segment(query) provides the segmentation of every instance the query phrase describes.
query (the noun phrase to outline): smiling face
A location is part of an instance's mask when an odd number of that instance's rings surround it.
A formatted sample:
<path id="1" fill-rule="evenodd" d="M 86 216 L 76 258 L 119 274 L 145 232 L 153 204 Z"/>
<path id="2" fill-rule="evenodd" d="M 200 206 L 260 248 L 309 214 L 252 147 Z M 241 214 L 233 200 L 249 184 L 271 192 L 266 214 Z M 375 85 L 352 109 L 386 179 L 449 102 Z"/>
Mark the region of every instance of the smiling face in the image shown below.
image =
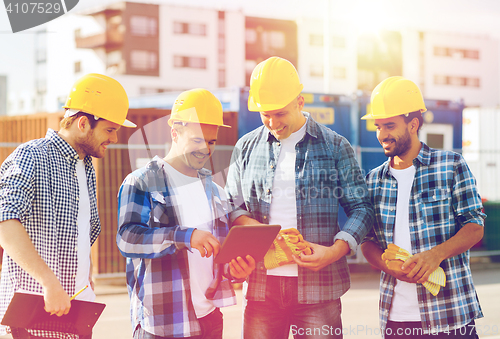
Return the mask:
<path id="1" fill-rule="evenodd" d="M 300 96 L 281 109 L 274 110 L 270 111 L 260 112 L 262 122 L 279 141 L 287 138 L 293 133 L 297 131 L 302 127 L 306 120 L 305 116 L 302 113 L 302 109 L 304 105 L 304 98 Z"/>
<path id="2" fill-rule="evenodd" d="M 196 177 L 197 171 L 202 169 L 213 153 L 217 139 L 218 130 L 218 126 L 214 125 L 200 124 L 191 123 L 184 126 L 176 124 L 172 127 L 172 155 L 167 158 L 170 165 L 180 172 L 186 175 Z"/>
<path id="3" fill-rule="evenodd" d="M 84 130 L 86 133 L 75 141 L 77 149 L 85 155 L 89 155 L 96 158 L 103 158 L 105 154 L 106 149 L 109 144 L 117 142 L 117 132 L 121 125 L 102 119 L 99 119 L 93 129 L 89 127 Z"/>
<path id="4" fill-rule="evenodd" d="M 384 150 L 385 155 L 388 157 L 393 157 L 397 156 L 402 159 L 410 150 L 412 146 L 411 136 L 409 130 L 409 124 L 407 124 L 402 116 L 397 116 L 386 119 L 375 119 L 375 125 L 377 128 L 377 137 Z"/>

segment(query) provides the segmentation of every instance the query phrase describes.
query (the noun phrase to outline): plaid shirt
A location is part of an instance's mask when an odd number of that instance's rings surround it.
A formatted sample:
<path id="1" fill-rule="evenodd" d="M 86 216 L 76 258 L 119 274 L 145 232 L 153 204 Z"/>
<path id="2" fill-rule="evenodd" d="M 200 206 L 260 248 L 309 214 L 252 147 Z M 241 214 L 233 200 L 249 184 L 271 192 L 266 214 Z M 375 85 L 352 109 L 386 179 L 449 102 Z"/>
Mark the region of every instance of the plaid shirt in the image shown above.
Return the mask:
<path id="1" fill-rule="evenodd" d="M 77 224 L 79 191 L 76 169 L 78 155 L 75 150 L 54 131 L 49 129 L 45 138 L 31 141 L 21 145 L 6 159 L 0 169 L 0 222 L 16 218 L 22 223 L 39 254 L 59 279 L 65 291 L 70 295 L 75 294 L 75 279 L 77 271 L 77 244 L 78 228 Z M 16 290 L 20 289 L 43 294 L 42 286 L 19 266 L 4 251 L 0 287 L 0 318 L 2 318 Z M 96 179 L 91 156 L 84 158 L 91 206 L 91 244 L 95 241 L 100 231 L 100 224 L 97 210 L 96 189 Z M 36 331 L 36 335 L 47 337 L 64 338 L 73 338 L 78 336 L 59 333 Z M 6 329 L 4 325 L 0 329 L 0 334 L 5 334 Z"/>
<path id="2" fill-rule="evenodd" d="M 118 197 L 118 225 L 117 244 L 120 251 L 127 259 L 127 281 L 129 294 L 131 301 L 131 317 L 134 331 L 139 323 L 143 329 L 155 335 L 173 337 L 198 336 L 201 332 L 191 299 L 187 250 L 191 250 L 190 241 L 194 228 L 184 228 L 178 224 L 176 215 L 174 191 L 169 184 L 168 178 L 161 159 L 156 157 L 145 167 L 137 170 L 126 177 L 120 189 Z M 209 170 L 201 169 L 198 174 L 204 183 L 208 201 L 211 206 L 215 206 L 214 235 L 222 243 L 229 230 L 226 199 L 221 199 L 218 186 L 212 182 Z M 236 304 L 236 297 L 230 281 L 222 278 L 222 265 L 214 265 L 214 279 L 205 295 L 217 308 Z M 224 275 L 229 276 L 226 265 Z"/>
<path id="3" fill-rule="evenodd" d="M 409 219 L 412 254 L 429 250 L 453 237 L 464 224 L 471 223 L 482 225 L 486 216 L 481 212 L 482 206 L 481 199 L 476 189 L 475 180 L 461 155 L 451 152 L 434 150 L 423 143 L 417 158 L 412 161 L 416 171 L 411 193 L 412 198 L 409 202 Z M 473 319 L 483 317 L 482 313 L 473 283 L 469 263 L 469 250 L 456 256 L 444 260 L 441 265 L 446 274 L 446 286 L 435 297 L 420 284 L 416 284 L 423 329 L 425 333 L 446 331 L 465 326 Z M 382 249 L 386 249 L 388 244 L 393 242 L 393 232 L 396 214 L 397 188 L 397 181 L 389 172 L 389 160 L 370 172 L 366 178 L 372 202 L 375 208 L 375 224 L 367 240 L 376 242 Z M 380 320 L 381 328 L 385 328 L 390 310 L 396 278 L 381 272 Z"/>
<path id="4" fill-rule="evenodd" d="M 346 139 L 326 127 L 315 122 L 309 114 L 304 112 L 307 118 L 305 137 L 296 144 L 296 168 L 295 172 L 297 220 L 297 228 L 307 241 L 325 246 L 331 246 L 337 238 L 348 242 L 352 252 L 366 235 L 373 220 L 373 210 L 369 200 L 365 181 L 355 157 L 354 151 Z M 231 214 L 231 221 L 244 214 L 262 223 L 268 224 L 274 177 L 281 144 L 264 125 L 242 137 L 237 143 L 233 155 L 226 185 L 228 196 L 235 209 Z M 340 259 L 317 272 L 299 267 L 298 284 L 299 282 L 298 299 L 300 303 L 311 304 L 335 300 L 342 296 L 350 287 L 350 280 L 346 257 Z M 262 260 L 250 276 L 247 296 L 249 300 L 261 301 L 265 299 L 265 291 L 267 274 Z M 339 204 L 343 207 L 349 217 L 341 232 L 337 221 Z"/>

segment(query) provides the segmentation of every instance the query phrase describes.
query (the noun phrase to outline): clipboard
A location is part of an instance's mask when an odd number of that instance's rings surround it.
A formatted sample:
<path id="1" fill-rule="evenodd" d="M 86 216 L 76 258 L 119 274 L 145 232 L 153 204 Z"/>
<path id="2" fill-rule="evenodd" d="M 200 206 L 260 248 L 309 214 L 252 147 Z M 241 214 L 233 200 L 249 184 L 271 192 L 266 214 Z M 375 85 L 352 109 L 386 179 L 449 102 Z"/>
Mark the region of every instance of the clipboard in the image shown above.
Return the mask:
<path id="1" fill-rule="evenodd" d="M 72 300 L 69 313 L 60 317 L 56 315 L 51 315 L 44 310 L 44 302 L 43 295 L 39 295 L 19 292 L 16 292 L 11 301 L 1 322 L 2 326 L 3 325 L 28 329 L 52 331 L 82 335 L 90 335 L 95 324 L 106 306 L 105 304 L 78 300 Z"/>
<path id="2" fill-rule="evenodd" d="M 214 258 L 214 263 L 221 264 L 226 263 L 239 256 L 243 258 L 247 255 L 251 255 L 254 259 L 256 263 L 262 260 L 282 227 L 279 225 L 260 225 L 243 225 L 233 226 L 230 230 L 222 245 L 219 254 Z"/>

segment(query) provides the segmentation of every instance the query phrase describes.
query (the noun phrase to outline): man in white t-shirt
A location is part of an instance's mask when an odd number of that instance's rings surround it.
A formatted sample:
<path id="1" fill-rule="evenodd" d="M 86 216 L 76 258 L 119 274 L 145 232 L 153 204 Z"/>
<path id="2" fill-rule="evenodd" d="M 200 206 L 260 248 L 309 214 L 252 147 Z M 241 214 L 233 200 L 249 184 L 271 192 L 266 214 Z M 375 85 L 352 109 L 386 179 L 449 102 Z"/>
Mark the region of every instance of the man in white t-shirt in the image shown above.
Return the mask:
<path id="1" fill-rule="evenodd" d="M 482 238 L 485 214 L 481 211 L 482 205 L 473 176 L 460 154 L 430 148 L 417 137 L 423 121 L 422 114 L 426 109 L 420 90 L 413 82 L 402 77 L 390 77 L 379 84 L 371 94 L 371 111 L 362 119 L 374 119 L 378 138 L 389 160 L 369 173 L 367 177 L 367 184 L 375 211 L 375 223 L 373 229 L 362 245 L 362 251 L 369 262 L 382 270 L 380 310 L 380 322 L 385 338 L 476 338 L 474 319 L 483 317 L 472 279 L 469 264 L 469 249 Z M 414 256 L 404 262 L 400 269 L 389 269 L 380 254 L 392 243 L 404 249 Z M 438 267 L 442 268 L 446 276 L 446 285 L 435 296 L 422 285 Z"/>
<path id="2" fill-rule="evenodd" d="M 211 173 L 203 167 L 213 153 L 217 138 L 219 127 L 230 127 L 223 124 L 223 113 L 221 103 L 213 94 L 204 89 L 194 89 L 180 94 L 175 101 L 169 121 L 171 127 L 172 147 L 165 158 L 156 157 L 143 168 L 133 172 L 124 180 L 119 193 L 119 219 L 117 244 L 121 252 L 127 259 L 127 280 L 131 302 L 133 333 L 135 339 L 158 339 L 178 337 L 189 337 L 222 339 L 222 321 L 221 307 L 233 305 L 237 302 L 230 281 L 241 280 L 250 274 L 256 265 L 252 257 L 236 258 L 226 265 L 214 264 L 213 259 L 219 251 L 220 245 L 229 231 L 228 204 L 224 190 L 212 181 Z"/>
<path id="3" fill-rule="evenodd" d="M 115 79 L 99 74 L 87 74 L 78 80 L 72 88 L 64 107 L 66 111 L 58 132 L 49 129 L 45 138 L 30 141 L 19 146 L 5 161 L 0 169 L 0 244 L 4 249 L 0 288 L 0 319 L 2 318 L 15 292 L 21 291 L 44 295 L 45 311 L 60 316 L 69 313 L 71 306 L 70 297 L 85 286 L 89 286 L 75 298 L 92 302 L 94 298 L 90 249 L 100 232 L 100 223 L 97 208 L 95 171 L 92 164 L 92 157 L 103 158 L 108 145 L 117 142 L 117 131 L 121 126 L 136 127 L 126 119 L 128 109 L 128 100 L 125 90 Z M 13 338 L 79 338 L 75 334 L 19 328 L 10 328 Z M 6 326 L 0 326 L 0 335 L 5 334 Z M 79 337 L 87 339 L 91 335 Z"/>

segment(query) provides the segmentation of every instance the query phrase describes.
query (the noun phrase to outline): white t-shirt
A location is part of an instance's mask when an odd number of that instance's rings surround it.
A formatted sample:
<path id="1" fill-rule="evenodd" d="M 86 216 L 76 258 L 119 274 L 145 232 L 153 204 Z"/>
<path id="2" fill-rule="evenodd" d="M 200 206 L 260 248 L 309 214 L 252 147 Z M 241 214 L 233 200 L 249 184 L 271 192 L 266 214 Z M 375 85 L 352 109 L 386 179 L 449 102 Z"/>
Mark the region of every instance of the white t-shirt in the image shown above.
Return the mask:
<path id="1" fill-rule="evenodd" d="M 409 223 L 409 203 L 411 192 L 416 170 L 414 166 L 409 167 L 401 170 L 390 168 L 390 172 L 394 176 L 398 183 L 396 215 L 393 238 L 394 244 L 413 254 L 412 252 Z M 392 321 L 421 321 L 420 313 L 419 309 L 416 284 L 397 280 L 396 284 L 394 288 L 394 293 L 391 307 L 388 319 Z"/>
<path id="2" fill-rule="evenodd" d="M 79 206 L 77 223 L 78 227 L 77 252 L 77 257 L 78 259 L 75 292 L 77 292 L 82 288 L 89 284 L 89 287 L 79 294 L 75 299 L 79 300 L 94 301 L 96 296 L 89 283 L 90 263 L 90 213 L 90 203 L 87 179 L 85 171 L 85 165 L 83 160 L 77 160 L 76 170 L 79 189 Z"/>
<path id="3" fill-rule="evenodd" d="M 295 145 L 304 137 L 307 123 L 303 123 L 305 124 L 297 131 L 293 133 L 286 139 L 280 140 L 281 148 L 276 167 L 273 185 L 269 222 L 271 224 L 277 224 L 281 225 L 283 229 L 293 228 L 297 229 L 296 187 L 295 182 L 296 170 L 295 172 L 296 154 Z M 273 269 L 267 270 L 267 275 L 280 276 L 298 276 L 298 265 L 294 263 L 278 267 Z"/>
<path id="4" fill-rule="evenodd" d="M 213 208 L 209 204 L 202 181 L 198 178 L 187 176 L 173 168 L 171 165 L 163 161 L 165 169 L 168 175 L 169 181 L 175 193 L 172 197 L 179 223 L 184 227 L 195 228 L 213 233 L 212 224 L 212 214 Z M 198 250 L 193 248 L 191 253 L 188 250 L 189 277 L 192 301 L 196 315 L 199 318 L 207 315 L 215 309 L 214 305 L 205 297 L 205 293 L 214 278 L 213 273 L 213 255 L 208 258 L 201 256 Z M 223 190 L 217 185 L 221 199 L 225 198 Z"/>

